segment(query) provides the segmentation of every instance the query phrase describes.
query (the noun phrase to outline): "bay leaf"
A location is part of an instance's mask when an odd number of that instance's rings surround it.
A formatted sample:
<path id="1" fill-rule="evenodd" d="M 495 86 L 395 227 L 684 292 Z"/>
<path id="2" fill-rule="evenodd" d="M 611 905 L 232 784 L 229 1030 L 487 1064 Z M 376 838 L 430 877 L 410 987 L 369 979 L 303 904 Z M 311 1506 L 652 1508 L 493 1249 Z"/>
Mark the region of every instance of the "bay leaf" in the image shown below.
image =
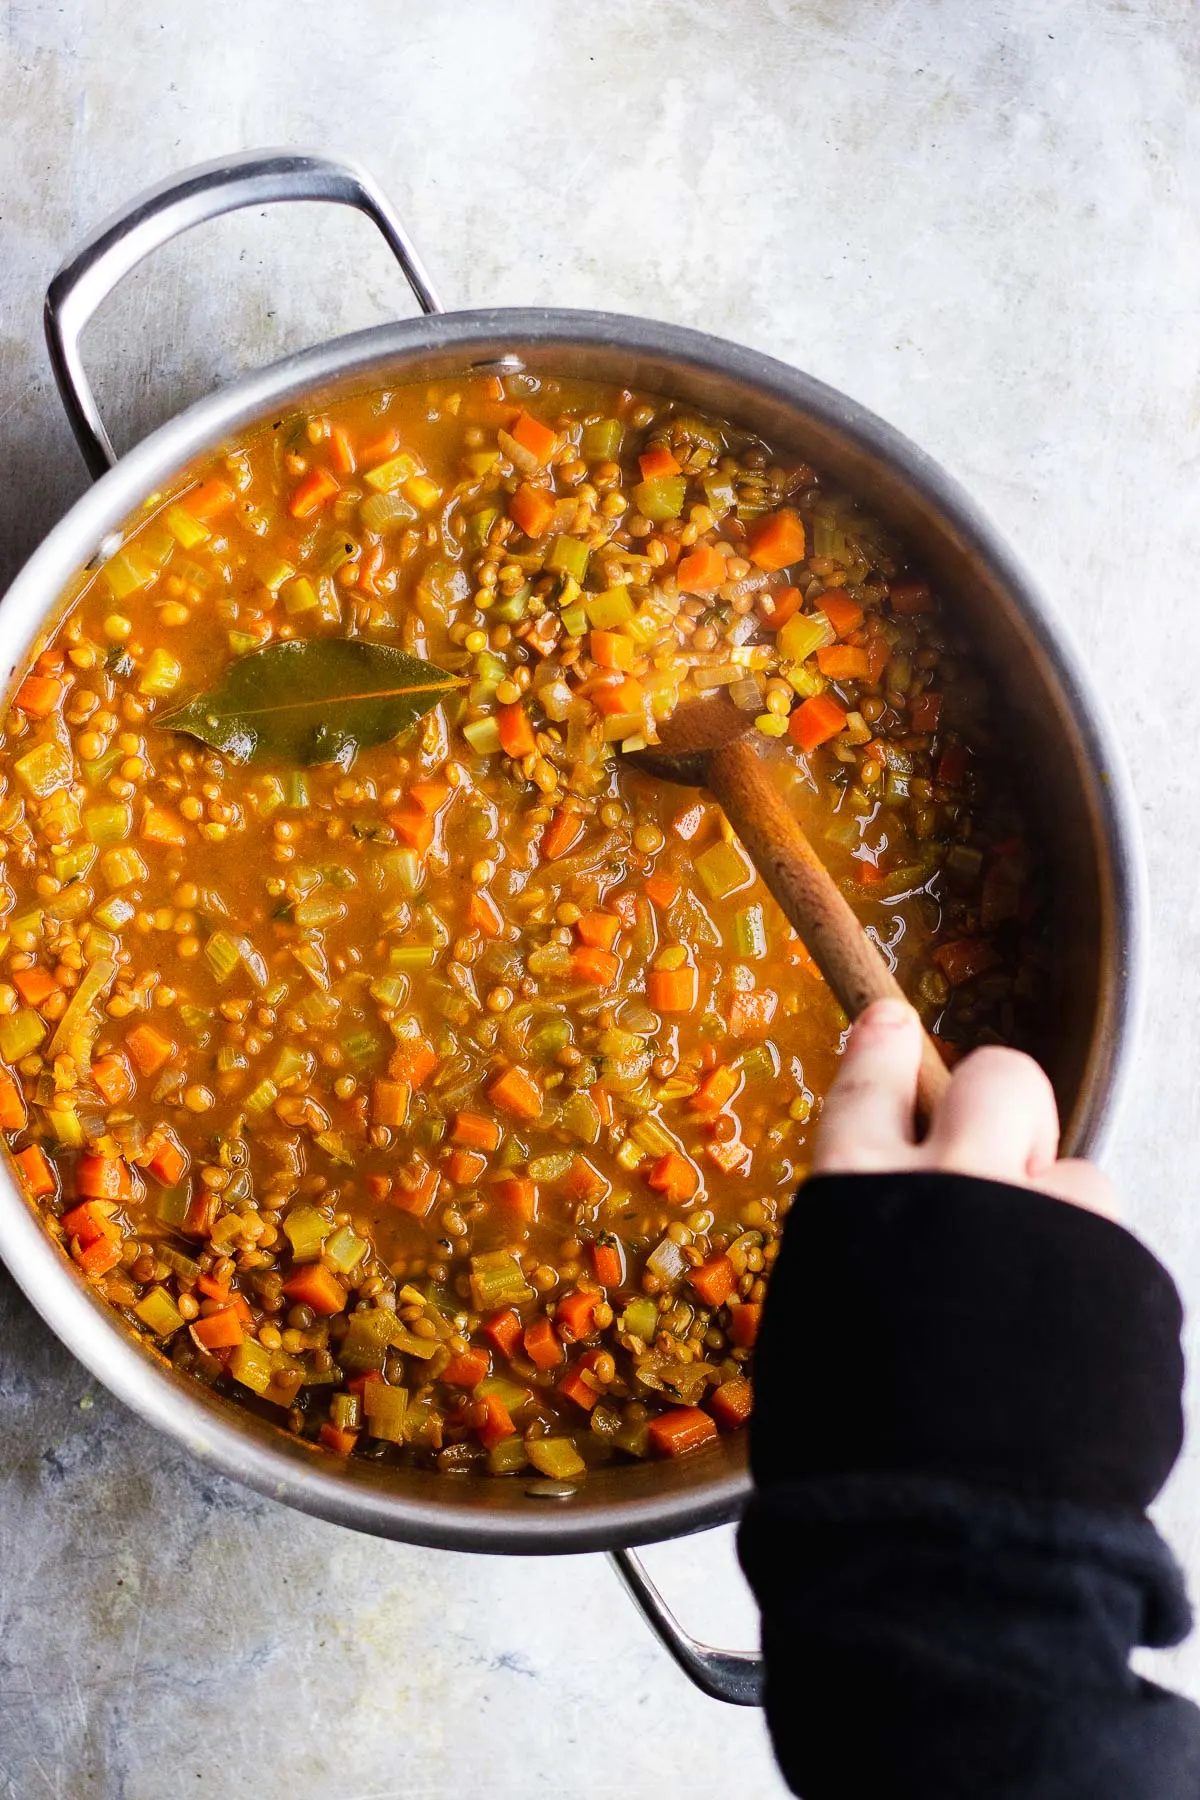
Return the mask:
<path id="1" fill-rule="evenodd" d="M 394 738 L 424 716 L 441 698 L 464 685 L 462 678 L 390 645 L 333 637 L 292 640 L 270 645 L 233 661 L 213 688 L 156 720 L 159 725 L 191 735 L 237 761 L 276 760 L 302 765 L 337 763 L 348 769 L 358 752 Z"/>

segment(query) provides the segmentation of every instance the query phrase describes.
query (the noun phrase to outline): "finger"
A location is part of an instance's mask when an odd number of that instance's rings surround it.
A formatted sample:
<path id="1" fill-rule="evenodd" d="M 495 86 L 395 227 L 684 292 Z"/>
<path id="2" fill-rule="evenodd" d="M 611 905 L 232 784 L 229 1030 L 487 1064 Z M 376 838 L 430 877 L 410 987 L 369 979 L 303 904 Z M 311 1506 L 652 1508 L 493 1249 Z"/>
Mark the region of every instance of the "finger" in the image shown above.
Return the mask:
<path id="1" fill-rule="evenodd" d="M 1059 1134 L 1057 1108 L 1051 1083 L 1037 1063 L 1022 1053 L 997 1047 L 986 1047 L 974 1052 L 956 1069 L 922 1149 L 924 1161 L 934 1167 L 995 1179 L 1024 1183 L 1037 1178 L 1055 1161 Z"/>
<path id="2" fill-rule="evenodd" d="M 859 1172 L 907 1167 L 913 1160 L 916 1085 L 921 1052 L 921 1032 L 916 1012 L 901 1002 L 887 999 L 874 1002 L 860 1015 L 849 1036 L 840 1069 L 824 1103 L 814 1154 L 814 1172 Z"/>
<path id="3" fill-rule="evenodd" d="M 1116 1219 L 1119 1209 L 1117 1192 L 1107 1176 L 1093 1164 L 1083 1159 L 1063 1159 L 1037 1177 L 1033 1184 L 1039 1189 L 1065 1202 L 1090 1210 L 1107 1218 Z"/>

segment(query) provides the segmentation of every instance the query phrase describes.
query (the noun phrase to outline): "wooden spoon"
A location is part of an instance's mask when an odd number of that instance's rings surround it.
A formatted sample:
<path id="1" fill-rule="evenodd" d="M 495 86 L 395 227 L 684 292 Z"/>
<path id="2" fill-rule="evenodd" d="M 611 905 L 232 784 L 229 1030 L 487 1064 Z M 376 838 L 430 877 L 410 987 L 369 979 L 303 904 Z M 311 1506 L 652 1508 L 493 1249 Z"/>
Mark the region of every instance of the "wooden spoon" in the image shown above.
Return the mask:
<path id="1" fill-rule="evenodd" d="M 628 755 L 626 761 L 650 776 L 692 787 L 706 787 L 714 795 L 766 884 L 809 951 L 828 984 L 850 1018 L 856 1018 L 870 1002 L 882 998 L 907 998 L 784 800 L 754 744 L 753 717 L 722 696 L 685 703 L 661 726 L 659 744 Z M 928 1118 L 949 1081 L 949 1073 L 931 1037 L 925 1032 L 916 1096 L 921 1117 Z"/>

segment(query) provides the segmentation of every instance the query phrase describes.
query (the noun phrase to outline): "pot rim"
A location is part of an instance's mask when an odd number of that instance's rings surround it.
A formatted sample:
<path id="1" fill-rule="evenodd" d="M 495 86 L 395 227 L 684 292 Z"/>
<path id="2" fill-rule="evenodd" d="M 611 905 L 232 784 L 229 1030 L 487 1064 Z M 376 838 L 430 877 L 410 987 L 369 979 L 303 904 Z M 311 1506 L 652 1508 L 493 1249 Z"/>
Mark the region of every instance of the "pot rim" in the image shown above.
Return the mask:
<path id="1" fill-rule="evenodd" d="M 385 324 L 326 342 L 250 373 L 174 415 L 124 455 L 59 521 L 13 581 L 0 610 L 0 646 L 11 677 L 69 583 L 149 494 L 169 484 L 190 462 L 276 409 L 291 407 L 324 386 L 376 378 L 389 360 L 461 348 L 465 366 L 535 349 L 602 347 L 667 359 L 734 380 L 759 395 L 807 413 L 895 468 L 926 499 L 1013 596 L 1031 636 L 1054 672 L 1093 774 L 1095 810 L 1111 874 L 1115 977 L 1110 1036 L 1079 1127 L 1079 1150 L 1097 1154 L 1110 1133 L 1128 1075 L 1142 1001 L 1146 909 L 1144 865 L 1132 786 L 1103 701 L 1090 683 L 1070 632 L 984 511 L 957 481 L 899 431 L 840 391 L 772 357 L 702 332 L 622 314 L 553 308 L 487 308 Z M 47 1324 L 98 1379 L 136 1412 L 221 1472 L 269 1496 L 333 1522 L 427 1546 L 512 1553 L 589 1551 L 657 1541 L 724 1523 L 737 1514 L 750 1486 L 746 1470 L 725 1465 L 689 1489 L 627 1499 L 589 1499 L 586 1482 L 565 1506 L 547 1503 L 526 1512 L 473 1510 L 356 1484 L 326 1470 L 323 1460 L 279 1431 L 277 1442 L 224 1416 L 220 1406 L 133 1338 L 54 1243 L 2 1158 L 0 1251 L 19 1286 Z"/>

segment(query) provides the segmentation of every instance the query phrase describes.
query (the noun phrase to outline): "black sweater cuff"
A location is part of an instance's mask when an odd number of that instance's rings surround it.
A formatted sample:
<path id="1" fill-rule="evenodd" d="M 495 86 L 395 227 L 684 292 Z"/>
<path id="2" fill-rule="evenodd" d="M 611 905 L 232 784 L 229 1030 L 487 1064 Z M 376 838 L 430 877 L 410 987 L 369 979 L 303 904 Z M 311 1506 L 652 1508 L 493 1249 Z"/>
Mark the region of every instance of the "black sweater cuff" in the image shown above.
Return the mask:
<path id="1" fill-rule="evenodd" d="M 951 1174 L 814 1177 L 799 1191 L 773 1275 L 758 1353 L 751 1460 L 759 1487 L 833 1473 L 910 1472 L 1021 1495 L 1140 1513 L 1160 1491 L 1182 1442 L 1181 1304 L 1171 1278 L 1146 1248 L 1112 1221 L 1029 1190 Z"/>

